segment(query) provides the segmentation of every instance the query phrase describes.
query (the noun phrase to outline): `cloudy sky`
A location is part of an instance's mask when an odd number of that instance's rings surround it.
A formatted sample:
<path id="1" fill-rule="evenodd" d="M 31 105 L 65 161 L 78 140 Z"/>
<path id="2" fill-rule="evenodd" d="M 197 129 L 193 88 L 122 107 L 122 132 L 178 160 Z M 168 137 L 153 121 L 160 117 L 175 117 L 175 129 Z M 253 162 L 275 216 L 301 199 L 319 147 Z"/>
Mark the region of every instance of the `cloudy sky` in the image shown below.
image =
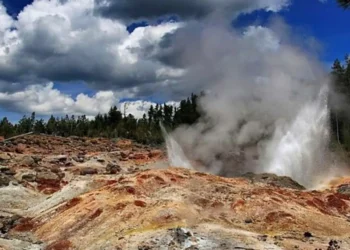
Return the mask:
<path id="1" fill-rule="evenodd" d="M 34 111 L 40 116 L 72 114 L 84 114 L 91 116 L 108 111 L 110 106 L 117 105 L 123 109 L 125 100 L 131 102 L 127 111 L 139 117 L 154 102 L 178 101 L 193 92 L 198 92 L 214 85 L 220 70 L 207 72 L 202 67 L 215 68 L 216 62 L 212 61 L 211 49 L 206 47 L 214 36 L 224 40 L 231 39 L 220 31 L 224 28 L 241 35 L 242 39 L 255 43 L 263 49 L 277 49 L 282 38 L 275 35 L 271 20 L 279 19 L 292 32 L 297 32 L 300 39 L 304 37 L 326 67 L 336 58 L 342 58 L 347 51 L 350 40 L 348 29 L 350 13 L 338 8 L 333 0 L 174 0 L 34 0 L 0 0 L 0 114 L 15 122 L 23 115 Z M 224 57 L 226 51 L 215 50 L 216 56 L 221 53 Z M 197 65 L 201 62 L 201 70 Z"/>

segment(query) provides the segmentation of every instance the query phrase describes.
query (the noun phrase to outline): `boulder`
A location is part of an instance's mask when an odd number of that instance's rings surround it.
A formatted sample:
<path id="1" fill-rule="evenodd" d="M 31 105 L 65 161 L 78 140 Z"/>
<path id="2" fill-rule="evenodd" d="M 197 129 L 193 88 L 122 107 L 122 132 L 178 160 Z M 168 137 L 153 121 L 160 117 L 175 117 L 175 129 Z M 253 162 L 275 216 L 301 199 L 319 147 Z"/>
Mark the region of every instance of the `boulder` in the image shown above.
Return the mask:
<path id="1" fill-rule="evenodd" d="M 118 165 L 111 163 L 110 163 L 106 166 L 106 170 L 108 174 L 116 174 L 120 172 L 121 171 L 121 167 Z"/>
<path id="2" fill-rule="evenodd" d="M 80 163 L 84 163 L 85 161 L 85 157 L 83 156 L 74 156 L 76 157 L 72 157 L 72 161 L 73 160 L 76 162 Z"/>
<path id="3" fill-rule="evenodd" d="M 92 142 L 90 143 L 94 145 L 98 144 L 98 140 L 97 139 L 93 139 L 89 142 Z"/>
<path id="4" fill-rule="evenodd" d="M 68 162 L 64 163 L 65 168 L 66 167 L 70 167 L 74 166 L 73 162 L 71 161 L 66 161 Z"/>
<path id="5" fill-rule="evenodd" d="M 20 156 L 16 157 L 21 165 L 26 166 L 32 167 L 36 166 L 36 163 L 34 159 L 32 159 L 34 158 L 28 155 L 24 155 L 22 156 L 18 155 Z"/>
<path id="6" fill-rule="evenodd" d="M 32 155 L 34 156 L 31 156 L 35 162 L 36 163 L 40 163 L 38 162 L 42 161 L 42 157 L 37 155 Z"/>
<path id="7" fill-rule="evenodd" d="M 59 179 L 63 179 L 65 177 L 65 173 L 63 172 L 62 171 L 59 167 L 56 166 L 56 167 L 51 168 L 51 172 L 56 174 L 59 178 Z"/>
<path id="8" fill-rule="evenodd" d="M 243 178 L 246 178 L 252 181 L 253 183 L 258 182 L 276 186 L 281 187 L 300 190 L 305 190 L 305 187 L 304 187 L 289 177 L 285 176 L 278 176 L 274 174 L 262 173 L 264 174 L 245 173 L 247 174 L 242 175 Z"/>
<path id="9" fill-rule="evenodd" d="M 0 153 L 0 161 L 7 161 L 11 159 L 11 157 L 6 153 Z"/>
<path id="10" fill-rule="evenodd" d="M 60 179 L 58 175 L 52 172 L 44 171 L 45 172 L 41 172 L 37 173 L 36 178 L 36 182 L 40 183 L 43 182 L 51 181 L 56 182 L 54 181 L 59 181 Z"/>
<path id="11" fill-rule="evenodd" d="M 36 178 L 35 174 L 27 173 L 26 173 L 22 175 L 21 180 L 24 181 L 31 182 L 35 182 Z"/>
<path id="12" fill-rule="evenodd" d="M 105 159 L 101 158 L 97 158 L 97 162 L 102 163 L 106 162 L 105 161 Z"/>
<path id="13" fill-rule="evenodd" d="M 6 166 L 0 166 L 0 173 L 3 173 L 9 170 L 10 170 L 10 168 Z"/>
<path id="14" fill-rule="evenodd" d="M 23 154 L 25 151 L 26 147 L 27 146 L 21 143 L 20 143 L 16 146 L 15 151 L 16 153 Z"/>
<path id="15" fill-rule="evenodd" d="M 133 157 L 133 159 L 138 160 L 143 160 L 147 158 L 147 155 L 146 155 L 142 153 L 135 153 Z"/>
<path id="16" fill-rule="evenodd" d="M 124 158 L 128 158 L 130 154 L 130 151 L 125 150 L 127 151 L 122 151 L 121 153 L 121 157 Z"/>
<path id="17" fill-rule="evenodd" d="M 0 233 L 5 234 L 12 228 L 17 225 L 21 217 L 17 215 L 13 215 L 15 216 L 7 217 L 0 217 Z"/>
<path id="18" fill-rule="evenodd" d="M 149 155 L 150 158 L 160 157 L 162 155 L 162 151 L 160 150 L 153 150 L 151 151 L 150 151 L 148 155 Z"/>
<path id="19" fill-rule="evenodd" d="M 110 155 L 113 157 L 117 157 L 121 156 L 121 152 L 119 151 L 113 151 L 115 152 L 111 152 Z"/>
<path id="20" fill-rule="evenodd" d="M 56 156 L 51 156 L 46 158 L 49 162 L 53 164 L 57 164 L 66 162 L 68 158 L 67 155 L 58 155 Z"/>
<path id="21" fill-rule="evenodd" d="M 8 186 L 11 180 L 10 179 L 10 178 L 4 175 L 0 175 L 0 187 Z"/>
<path id="22" fill-rule="evenodd" d="M 135 200 L 134 203 L 135 206 L 142 207 L 146 207 L 147 205 L 147 203 L 141 200 Z"/>
<path id="23" fill-rule="evenodd" d="M 339 186 L 337 190 L 337 192 L 342 194 L 350 196 L 350 184 L 344 184 L 340 186 Z"/>
<path id="24" fill-rule="evenodd" d="M 51 170 L 51 172 L 57 174 L 61 172 L 61 169 L 60 168 L 56 166 L 57 167 L 52 167 Z"/>
<path id="25" fill-rule="evenodd" d="M 82 169 L 80 171 L 80 175 L 93 175 L 98 174 L 98 170 L 94 168 L 88 168 L 90 167 Z"/>
<path id="26" fill-rule="evenodd" d="M 13 176 L 17 173 L 16 172 L 8 167 L 4 166 L 0 166 L 0 173 L 3 173 L 4 175 Z"/>
<path id="27" fill-rule="evenodd" d="M 173 236 L 173 240 L 178 244 L 181 246 L 185 245 L 188 240 L 192 237 L 193 237 L 193 233 L 185 229 L 179 227 L 175 229 L 168 229 L 172 232 Z"/>

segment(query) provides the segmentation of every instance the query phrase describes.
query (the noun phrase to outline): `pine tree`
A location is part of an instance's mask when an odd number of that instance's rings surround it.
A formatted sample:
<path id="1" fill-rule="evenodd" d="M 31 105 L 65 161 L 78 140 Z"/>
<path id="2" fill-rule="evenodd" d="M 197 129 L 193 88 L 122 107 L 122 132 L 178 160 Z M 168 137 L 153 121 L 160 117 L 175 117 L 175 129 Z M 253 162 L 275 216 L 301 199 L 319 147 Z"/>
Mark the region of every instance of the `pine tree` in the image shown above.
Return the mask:
<path id="1" fill-rule="evenodd" d="M 38 120 L 36 120 L 34 126 L 33 130 L 34 130 L 35 133 L 45 133 L 46 131 L 45 125 L 45 121 L 42 119 Z"/>
<path id="2" fill-rule="evenodd" d="M 46 125 L 46 130 L 48 134 L 53 135 L 51 134 L 56 134 L 57 132 L 57 123 L 55 118 L 52 114 Z"/>
<path id="3" fill-rule="evenodd" d="M 332 69 L 332 73 L 331 73 L 334 79 L 334 86 L 336 91 L 340 93 L 344 93 L 344 91 L 347 91 L 345 84 L 345 70 L 339 59 L 336 59 L 333 64 Z"/>
<path id="4" fill-rule="evenodd" d="M 6 138 L 10 137 L 14 135 L 15 135 L 15 129 L 13 125 L 8 121 L 7 117 L 5 117 L 1 120 L 0 125 L 0 135 L 5 137 Z"/>
<path id="5" fill-rule="evenodd" d="M 155 112 L 153 105 L 151 105 L 149 111 L 148 112 L 149 126 L 151 126 L 151 124 L 152 124 Z"/>

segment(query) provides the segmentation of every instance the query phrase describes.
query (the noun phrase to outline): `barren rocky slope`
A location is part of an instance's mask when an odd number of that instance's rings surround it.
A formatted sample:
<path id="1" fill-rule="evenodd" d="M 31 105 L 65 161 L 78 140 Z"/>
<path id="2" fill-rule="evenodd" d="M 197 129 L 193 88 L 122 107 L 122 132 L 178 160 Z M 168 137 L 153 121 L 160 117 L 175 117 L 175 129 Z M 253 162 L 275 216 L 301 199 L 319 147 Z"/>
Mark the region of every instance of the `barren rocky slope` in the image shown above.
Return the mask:
<path id="1" fill-rule="evenodd" d="M 225 178 L 179 168 L 165 168 L 166 162 L 163 151 L 135 144 L 125 140 L 115 141 L 105 139 L 67 138 L 40 136 L 28 136 L 1 147 L 0 160 L 0 249 L 202 249 L 350 249 L 350 179 L 345 177 L 334 182 L 327 191 L 306 191 L 299 185 L 290 179 L 269 175 L 260 175 L 248 174 L 241 178 Z"/>

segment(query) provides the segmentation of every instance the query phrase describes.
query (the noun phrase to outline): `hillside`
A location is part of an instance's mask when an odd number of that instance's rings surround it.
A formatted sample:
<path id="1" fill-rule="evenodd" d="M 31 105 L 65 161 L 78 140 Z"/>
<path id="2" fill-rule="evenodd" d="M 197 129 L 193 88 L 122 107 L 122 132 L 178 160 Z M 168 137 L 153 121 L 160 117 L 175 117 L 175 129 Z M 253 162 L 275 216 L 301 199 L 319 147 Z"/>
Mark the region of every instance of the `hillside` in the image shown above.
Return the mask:
<path id="1" fill-rule="evenodd" d="M 244 178 L 225 178 L 180 168 L 168 168 L 163 151 L 140 145 L 125 140 L 113 141 L 105 139 L 91 139 L 75 137 L 67 138 L 40 136 L 28 136 L 1 146 L 0 209 L 0 226 L 1 230 L 0 249 L 179 249 L 350 249 L 350 224 L 349 220 L 350 208 L 350 178 L 340 179 L 331 184 L 327 190 L 319 191 L 307 191 L 287 177 L 283 178 L 272 175 L 259 175 L 249 174 Z"/>

